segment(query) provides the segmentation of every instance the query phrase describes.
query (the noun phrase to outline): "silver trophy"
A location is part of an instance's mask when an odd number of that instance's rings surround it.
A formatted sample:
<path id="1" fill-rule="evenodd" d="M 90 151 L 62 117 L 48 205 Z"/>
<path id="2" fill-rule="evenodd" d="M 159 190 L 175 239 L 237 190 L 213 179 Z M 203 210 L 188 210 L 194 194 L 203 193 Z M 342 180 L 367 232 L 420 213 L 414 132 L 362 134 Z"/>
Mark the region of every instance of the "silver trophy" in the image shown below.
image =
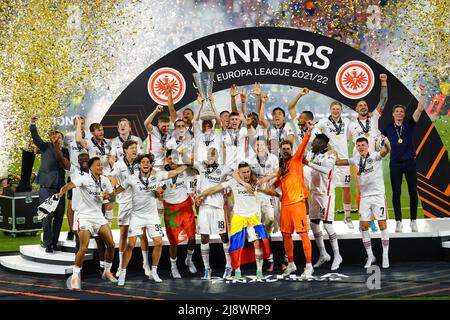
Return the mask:
<path id="1" fill-rule="evenodd" d="M 202 110 L 200 114 L 200 119 L 205 120 L 211 120 L 217 118 L 213 110 L 210 102 L 208 98 L 212 95 L 213 81 L 215 72 L 201 72 L 199 73 L 194 73 L 193 76 L 195 82 L 200 94 L 204 99 L 203 106 Z"/>

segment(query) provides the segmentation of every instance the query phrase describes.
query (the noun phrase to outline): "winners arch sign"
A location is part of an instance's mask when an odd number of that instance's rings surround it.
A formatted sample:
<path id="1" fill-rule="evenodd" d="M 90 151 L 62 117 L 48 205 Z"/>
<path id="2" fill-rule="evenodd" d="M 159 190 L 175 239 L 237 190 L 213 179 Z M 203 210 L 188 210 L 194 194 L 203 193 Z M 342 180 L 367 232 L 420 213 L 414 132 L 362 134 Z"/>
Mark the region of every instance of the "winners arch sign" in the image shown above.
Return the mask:
<path id="1" fill-rule="evenodd" d="M 117 135 L 116 128 L 117 120 L 123 117 L 130 119 L 134 133 L 144 139 L 148 136 L 143 124 L 145 119 L 154 109 L 157 104 L 167 105 L 164 88 L 167 83 L 172 83 L 175 108 L 179 109 L 194 101 L 197 93 L 192 75 L 197 72 L 210 71 L 215 72 L 213 91 L 229 89 L 232 84 L 249 85 L 258 82 L 265 84 L 277 84 L 308 88 L 339 101 L 348 106 L 354 108 L 358 99 L 364 99 L 372 112 L 379 100 L 380 82 L 377 75 L 384 73 L 388 75 L 388 88 L 389 96 L 385 111 L 379 122 L 380 130 L 392 121 L 391 112 L 393 104 L 403 104 L 407 106 L 407 117 L 411 116 L 418 102 L 413 95 L 395 76 L 374 60 L 350 46 L 330 38 L 309 32 L 295 29 L 271 27 L 235 29 L 210 35 L 191 42 L 169 53 L 144 70 L 120 95 L 110 107 L 102 121 L 107 136 Z M 450 168 L 447 152 L 429 116 L 424 111 L 416 128 L 414 139 L 416 150 L 419 194 L 425 217 L 450 217 Z"/>

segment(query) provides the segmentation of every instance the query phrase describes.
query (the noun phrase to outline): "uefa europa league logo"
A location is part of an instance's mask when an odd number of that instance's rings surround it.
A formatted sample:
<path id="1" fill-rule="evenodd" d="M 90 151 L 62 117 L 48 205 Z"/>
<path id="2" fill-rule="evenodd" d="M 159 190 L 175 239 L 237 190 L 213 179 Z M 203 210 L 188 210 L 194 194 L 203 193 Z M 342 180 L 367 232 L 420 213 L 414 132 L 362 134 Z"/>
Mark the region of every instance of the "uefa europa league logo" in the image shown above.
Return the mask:
<path id="1" fill-rule="evenodd" d="M 193 73 L 193 77 L 197 87 L 200 94 L 204 98 L 202 110 L 200 114 L 200 119 L 205 120 L 211 120 L 217 118 L 212 108 L 209 98 L 212 94 L 213 82 L 215 72 L 201 72 L 199 73 Z"/>

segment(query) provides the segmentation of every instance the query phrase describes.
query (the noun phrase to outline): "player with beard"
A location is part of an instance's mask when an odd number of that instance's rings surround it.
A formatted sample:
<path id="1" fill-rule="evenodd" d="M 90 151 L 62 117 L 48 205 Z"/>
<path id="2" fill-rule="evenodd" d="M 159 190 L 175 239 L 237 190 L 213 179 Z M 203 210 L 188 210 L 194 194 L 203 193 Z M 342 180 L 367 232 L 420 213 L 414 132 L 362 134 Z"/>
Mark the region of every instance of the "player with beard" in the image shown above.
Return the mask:
<path id="1" fill-rule="evenodd" d="M 81 289 L 81 284 L 80 273 L 82 268 L 84 257 L 88 249 L 89 242 L 91 235 L 95 236 L 98 234 L 102 239 L 106 245 L 105 260 L 105 269 L 101 278 L 114 282 L 118 282 L 111 273 L 111 268 L 114 255 L 114 248 L 115 246 L 111 230 L 107 220 L 103 216 L 102 209 L 103 199 L 107 199 L 113 191 L 111 184 L 108 178 L 102 175 L 103 171 L 102 163 L 100 157 L 94 157 L 89 160 L 88 164 L 91 175 L 86 174 L 81 176 L 62 187 L 59 193 L 55 194 L 60 198 L 69 190 L 75 188 L 79 188 L 80 196 L 79 206 L 77 206 L 77 215 L 76 224 L 78 228 L 78 234 L 80 246 L 75 258 L 75 263 L 72 276 L 68 278 L 67 285 L 69 289 Z"/>
<path id="2" fill-rule="evenodd" d="M 329 138 L 331 147 L 338 152 L 341 158 L 348 158 L 348 146 L 347 141 L 349 124 L 350 120 L 346 118 L 342 118 L 342 104 L 337 101 L 333 101 L 330 105 L 330 115 L 326 118 L 321 119 L 316 125 L 318 130 Z M 350 229 L 355 229 L 351 217 L 351 193 L 350 189 L 351 181 L 351 176 L 350 167 L 342 167 L 336 169 L 334 172 L 335 187 L 342 187 L 343 191 L 343 204 L 345 216 L 344 222 L 348 227 Z"/>
<path id="3" fill-rule="evenodd" d="M 123 151 L 125 155 L 116 162 L 109 178 L 114 186 L 122 185 L 133 176 L 137 175 L 139 169 L 137 161 L 138 153 L 138 145 L 136 141 L 132 140 L 128 140 L 123 143 Z M 117 278 L 120 275 L 123 257 L 127 244 L 128 230 L 132 213 L 134 209 L 132 205 L 132 189 L 128 189 L 117 196 L 118 210 L 118 223 L 120 231 L 119 248 L 119 265 L 116 274 Z M 143 266 L 146 276 L 149 276 L 151 271 L 148 261 L 148 240 L 144 232 L 141 238 L 141 249 L 143 260 Z"/>
<path id="4" fill-rule="evenodd" d="M 222 127 L 220 116 L 215 106 L 213 96 L 209 97 L 210 102 L 213 110 L 216 115 L 215 125 L 213 128 L 213 124 L 212 120 L 200 120 L 200 115 L 203 108 L 204 98 L 200 94 L 197 98 L 197 102 L 198 106 L 194 115 L 193 121 L 193 125 L 195 138 L 195 148 L 196 152 L 195 162 L 201 162 L 206 161 L 207 157 L 207 152 L 208 148 L 212 147 L 219 151 L 219 155 L 222 156 L 223 152 L 222 153 L 221 137 L 220 130 Z"/>
<path id="5" fill-rule="evenodd" d="M 181 164 L 191 165 L 193 162 L 194 150 L 194 145 L 195 141 L 188 131 L 186 125 L 184 121 L 179 119 L 174 122 L 175 126 L 175 130 L 173 131 L 172 136 L 167 143 L 167 149 L 176 149 L 180 157 L 177 162 Z"/>
<path id="6" fill-rule="evenodd" d="M 186 166 L 181 166 L 184 170 L 176 170 L 180 168 L 177 162 L 179 156 L 175 150 L 169 149 L 166 154 L 166 159 L 167 165 L 165 165 L 163 172 L 179 172 L 177 175 L 171 175 L 171 179 L 164 181 L 161 185 L 162 191 L 162 197 L 164 201 L 164 217 L 167 235 L 170 245 L 169 249 L 171 265 L 171 273 L 173 278 L 182 278 L 177 267 L 177 248 L 178 244 L 188 239 L 187 250 L 187 256 L 185 263 L 191 273 L 196 273 L 197 271 L 192 259 L 194 252 L 196 239 L 195 238 L 196 230 L 195 221 L 195 217 L 193 209 L 193 201 L 188 192 L 188 185 L 189 181 L 187 173 L 185 172 Z"/>
<path id="7" fill-rule="evenodd" d="M 292 234 L 294 231 L 300 235 L 306 260 L 306 266 L 301 278 L 311 278 L 314 271 L 311 261 L 311 243 L 308 236 L 307 215 L 305 202 L 308 197 L 308 192 L 304 181 L 303 172 L 303 157 L 313 129 L 313 122 L 307 121 L 307 131 L 304 139 L 294 155 L 292 151 L 292 143 L 286 140 L 281 143 L 281 152 L 282 160 L 275 185 L 276 187 L 281 186 L 282 194 L 281 202 L 280 225 L 286 254 L 288 257 L 288 265 L 283 275 L 288 275 L 296 271 L 297 269 L 294 263 Z"/>
<path id="8" fill-rule="evenodd" d="M 304 159 L 304 163 L 313 169 L 311 175 L 311 199 L 309 205 L 310 224 L 314 235 L 315 241 L 319 249 L 320 255 L 319 259 L 313 268 L 318 268 L 324 263 L 330 261 L 331 257 L 326 251 L 323 239 L 322 232 L 321 221 L 323 222 L 323 226 L 327 233 L 334 253 L 334 257 L 331 270 L 337 270 L 342 262 L 342 258 L 339 252 L 337 236 L 333 225 L 334 217 L 335 195 L 335 190 L 333 178 L 333 172 L 335 167 L 336 157 L 328 148 L 329 138 L 323 134 L 317 134 L 312 143 L 310 158 Z"/>
<path id="9" fill-rule="evenodd" d="M 364 136 L 369 142 L 369 152 L 373 153 L 380 150 L 380 145 L 376 146 L 380 136 L 380 131 L 378 127 L 379 120 L 383 112 L 388 98 L 387 83 L 387 74 L 380 74 L 381 85 L 380 98 L 377 106 L 373 112 L 369 112 L 368 106 L 366 100 L 359 100 L 356 105 L 355 109 L 358 114 L 357 118 L 349 124 L 349 130 L 348 132 L 354 145 L 353 156 L 357 154 L 356 145 L 356 140 L 360 137 Z M 355 173 L 356 178 L 357 194 L 356 202 L 359 208 L 360 197 L 358 177 Z M 374 232 L 378 231 L 373 219 L 370 223 L 371 230 Z M 354 167 L 354 171 L 356 172 L 356 167 Z"/>
<path id="10" fill-rule="evenodd" d="M 148 151 L 155 156 L 155 163 L 154 165 L 156 169 L 162 169 L 164 165 L 165 155 L 167 148 L 166 144 L 170 140 L 171 136 L 169 131 L 170 127 L 170 118 L 164 115 L 159 116 L 158 121 L 156 128 L 152 125 L 152 121 L 154 120 L 155 116 L 163 111 L 163 106 L 158 105 L 155 109 L 147 118 L 144 123 L 144 125 L 148 132 Z"/>
<path id="11" fill-rule="evenodd" d="M 244 118 L 242 113 L 238 113 L 232 112 L 230 115 L 230 128 L 223 131 L 221 136 L 222 142 L 225 148 L 224 162 L 230 165 L 233 169 L 237 167 L 238 163 L 245 160 L 246 155 L 245 151 L 246 145 L 247 128 L 244 126 L 241 127 L 241 124 Z"/>
<path id="12" fill-rule="evenodd" d="M 138 237 L 142 238 L 145 233 L 152 239 L 154 247 L 152 254 L 152 263 L 151 272 L 148 276 L 156 282 L 163 282 L 156 271 L 160 260 L 162 249 L 162 241 L 163 233 L 157 208 L 156 191 L 160 182 L 164 180 L 173 178 L 185 170 L 187 166 L 181 166 L 174 170 L 168 171 L 155 171 L 153 168 L 154 158 L 152 154 L 147 154 L 139 157 L 138 163 L 139 167 L 138 174 L 132 176 L 121 185 L 114 190 L 117 195 L 125 190 L 131 189 L 133 210 L 130 221 L 127 246 L 123 258 L 122 268 L 118 282 L 119 287 L 125 285 L 126 273 L 126 269 L 130 260 Z"/>
<path id="13" fill-rule="evenodd" d="M 280 145 L 282 141 L 287 140 L 292 143 L 294 143 L 294 132 L 290 124 L 285 122 L 285 111 L 281 107 L 277 107 L 273 108 L 272 113 L 272 125 L 266 118 L 266 103 L 262 103 L 259 115 L 259 120 L 262 128 L 267 129 L 268 142 L 269 146 L 269 152 L 277 156 L 281 159 L 280 150 L 281 146 Z M 265 98 L 265 102 L 268 100 Z"/>
<path id="14" fill-rule="evenodd" d="M 388 256 L 389 242 L 389 233 L 387 227 L 388 214 L 387 210 L 383 172 L 382 160 L 388 153 L 390 149 L 390 142 L 385 142 L 380 152 L 369 153 L 369 142 L 366 137 L 361 137 L 356 140 L 356 147 L 359 154 L 350 159 L 341 159 L 337 158 L 336 165 L 357 165 L 360 184 L 361 197 L 360 206 L 360 215 L 362 240 L 368 256 L 365 268 L 369 268 L 376 260 L 372 250 L 370 234 L 368 230 L 369 226 L 369 221 L 371 221 L 373 215 L 377 219 L 379 227 L 381 231 L 381 239 L 383 251 L 382 260 L 382 268 L 389 268 L 389 260 Z"/>
<path id="15" fill-rule="evenodd" d="M 224 210 L 224 198 L 222 193 L 215 193 L 207 197 L 202 201 L 196 197 L 196 203 L 199 207 L 198 220 L 199 232 L 201 236 L 201 254 L 205 269 L 204 275 L 202 279 L 207 280 L 211 279 L 212 270 L 210 269 L 209 258 L 210 247 L 209 245 L 210 235 L 220 235 L 223 245 L 223 249 L 225 254 L 226 262 L 225 270 L 223 276 L 224 279 L 231 277 L 232 270 L 231 265 L 231 259 L 229 253 L 229 239 L 227 231 L 227 222 Z M 226 177 L 230 175 L 233 171 L 228 166 L 219 164 L 219 152 L 213 147 L 209 147 L 206 161 L 196 163 L 196 167 L 200 174 L 197 186 L 197 195 L 209 188 L 225 182 Z"/>
<path id="16" fill-rule="evenodd" d="M 111 165 L 113 166 L 116 161 L 123 158 L 124 154 L 123 148 L 123 144 L 125 141 L 132 140 L 137 142 L 138 150 L 138 154 L 143 154 L 143 144 L 141 138 L 138 137 L 131 134 L 131 128 L 129 120 L 125 118 L 121 118 L 118 122 L 117 126 L 119 135 L 111 140 Z"/>

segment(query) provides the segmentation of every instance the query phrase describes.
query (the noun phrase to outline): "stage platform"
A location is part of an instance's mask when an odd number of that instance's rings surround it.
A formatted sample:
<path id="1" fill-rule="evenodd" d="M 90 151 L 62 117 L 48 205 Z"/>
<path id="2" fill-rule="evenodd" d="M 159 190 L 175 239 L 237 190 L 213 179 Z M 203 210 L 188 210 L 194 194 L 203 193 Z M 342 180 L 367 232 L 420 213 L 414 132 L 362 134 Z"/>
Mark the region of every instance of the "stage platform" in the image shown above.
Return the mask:
<path id="1" fill-rule="evenodd" d="M 388 228 L 390 235 L 390 263 L 414 261 L 450 261 L 450 218 L 438 218 L 436 219 L 421 219 L 417 220 L 419 232 L 411 232 L 408 219 L 403 220 L 403 232 L 395 233 L 395 220 L 388 220 Z M 67 233 L 62 231 L 58 245 L 62 248 L 54 253 L 48 253 L 39 245 L 31 245 L 21 246 L 19 254 L 0 257 L 0 265 L 10 270 L 21 272 L 65 276 L 72 273 L 72 268 L 74 256 L 75 241 L 66 241 Z M 364 264 L 366 256 L 359 231 L 359 221 L 354 221 L 355 229 L 351 230 L 341 221 L 334 222 L 338 238 L 341 254 L 344 260 L 343 264 Z M 211 235 L 210 263 L 213 268 L 223 268 L 225 262 L 220 237 Z M 88 253 L 85 258 L 83 272 L 88 273 L 98 272 L 98 259 L 95 240 L 91 239 Z M 284 252 L 281 232 L 272 234 L 272 250 L 275 261 L 279 266 L 283 260 Z M 140 243 L 138 239 L 128 270 L 141 270 L 142 258 L 139 247 Z M 170 265 L 168 251 L 169 243 L 167 237 L 163 237 L 163 251 L 160 263 L 160 269 L 169 269 Z M 301 251 L 301 241 L 297 234 L 293 234 L 296 264 L 304 265 L 304 257 Z M 373 250 L 376 257 L 381 259 L 381 232 L 371 232 Z M 180 244 L 178 255 L 178 264 L 180 269 L 186 269 L 184 262 L 186 255 L 186 242 Z M 199 247 L 201 235 L 197 235 L 197 245 L 194 255 L 194 261 L 199 268 L 202 264 Z M 116 251 L 113 268 L 114 271 L 118 264 L 118 256 L 119 230 L 113 230 L 113 235 L 116 246 Z M 324 232 L 325 243 L 328 253 L 332 253 L 331 247 L 326 232 Z M 313 240 L 313 262 L 318 258 L 317 248 Z M 310 239 L 315 240 L 311 230 L 309 234 Z M 149 239 L 149 247 L 153 245 Z"/>

